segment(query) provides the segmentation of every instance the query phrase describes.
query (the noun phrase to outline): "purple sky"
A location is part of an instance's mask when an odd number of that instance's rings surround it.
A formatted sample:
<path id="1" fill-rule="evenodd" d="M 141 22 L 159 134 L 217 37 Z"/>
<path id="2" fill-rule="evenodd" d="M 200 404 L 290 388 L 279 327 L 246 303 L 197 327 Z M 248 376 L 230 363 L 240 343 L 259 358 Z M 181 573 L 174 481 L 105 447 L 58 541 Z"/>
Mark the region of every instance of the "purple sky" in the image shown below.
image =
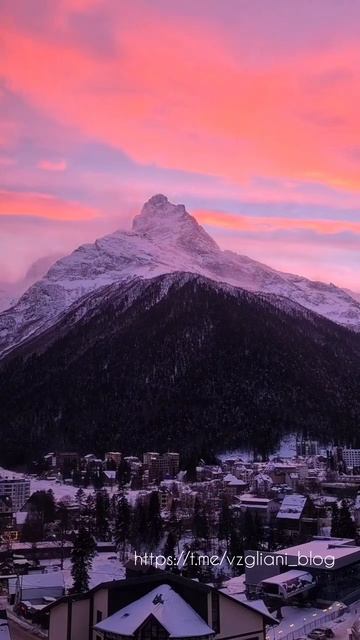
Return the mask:
<path id="1" fill-rule="evenodd" d="M 132 217 L 150 195 L 163 191 L 171 200 L 182 202 L 222 245 L 280 268 L 360 290 L 360 119 L 360 4 L 351 0 L 327 0 L 292 2 L 285 0 L 87 0 L 1 0 L 0 15 L 0 281 L 17 279 L 40 256 L 63 253 L 118 227 L 128 228 Z"/>

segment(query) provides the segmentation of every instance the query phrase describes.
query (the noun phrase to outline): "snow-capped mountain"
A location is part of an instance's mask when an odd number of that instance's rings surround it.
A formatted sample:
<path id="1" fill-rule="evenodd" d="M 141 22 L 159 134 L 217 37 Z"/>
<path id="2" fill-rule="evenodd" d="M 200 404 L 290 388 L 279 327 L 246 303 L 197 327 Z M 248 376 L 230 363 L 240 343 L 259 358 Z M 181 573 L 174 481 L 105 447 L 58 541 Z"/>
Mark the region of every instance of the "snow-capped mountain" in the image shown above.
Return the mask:
<path id="1" fill-rule="evenodd" d="M 117 231 L 90 244 L 83 245 L 71 254 L 57 261 L 44 276 L 29 288 L 13 307 L 0 314 L 0 353 L 7 353 L 28 338 L 38 334 L 51 326 L 72 304 L 83 296 L 104 286 L 133 279 L 134 277 L 149 278 L 171 272 L 189 272 L 199 274 L 216 281 L 223 282 L 255 292 L 269 293 L 284 297 L 351 329 L 360 331 L 360 303 L 347 292 L 331 284 L 311 281 L 303 277 L 279 272 L 250 258 L 222 250 L 210 236 L 185 209 L 184 205 L 174 205 L 163 195 L 155 195 L 144 205 L 140 214 L 134 218 L 132 231 Z"/>
<path id="2" fill-rule="evenodd" d="M 0 313 L 10 307 L 15 305 L 20 296 L 33 284 L 43 276 L 47 272 L 49 268 L 60 256 L 54 255 L 41 257 L 32 264 L 31 264 L 24 277 L 13 282 L 0 282 Z"/>

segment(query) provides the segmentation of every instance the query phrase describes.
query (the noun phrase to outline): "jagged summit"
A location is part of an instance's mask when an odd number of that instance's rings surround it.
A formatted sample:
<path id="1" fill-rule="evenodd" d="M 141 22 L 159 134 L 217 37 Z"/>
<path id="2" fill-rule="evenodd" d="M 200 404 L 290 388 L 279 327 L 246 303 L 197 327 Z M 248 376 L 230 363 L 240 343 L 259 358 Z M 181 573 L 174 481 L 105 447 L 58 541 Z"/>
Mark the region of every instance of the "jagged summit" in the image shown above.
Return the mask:
<path id="1" fill-rule="evenodd" d="M 110 284 L 122 283 L 139 277 L 147 279 L 168 273 L 181 272 L 195 273 L 218 282 L 222 282 L 254 292 L 269 293 L 286 298 L 334 321 L 360 331 L 360 304 L 347 292 L 334 286 L 311 281 L 305 278 L 279 272 L 247 257 L 222 250 L 211 237 L 186 210 L 184 205 L 171 203 L 165 195 L 157 194 L 149 199 L 142 208 L 141 213 L 134 218 L 132 231 L 118 231 L 97 240 L 92 244 L 82 245 L 71 254 L 57 261 L 48 272 L 25 292 L 14 306 L 0 313 L 0 356 L 10 351 L 30 337 L 35 336 L 51 326 L 72 304 L 88 294 Z"/>
<path id="2" fill-rule="evenodd" d="M 184 205 L 171 203 L 165 195 L 161 194 L 158 194 L 151 197 L 143 206 L 140 214 L 134 217 L 132 228 L 135 233 L 150 233 L 154 232 L 154 226 L 160 229 L 164 226 L 175 226 L 189 215 L 186 211 Z"/>
<path id="3" fill-rule="evenodd" d="M 146 202 L 142 208 L 141 213 L 134 218 L 132 228 L 134 233 L 146 235 L 154 240 L 158 239 L 164 242 L 181 245 L 185 250 L 202 252 L 207 251 L 221 251 L 216 243 L 197 222 L 195 218 L 189 214 L 183 204 L 172 204 L 164 194 L 158 194 L 153 196 Z"/>

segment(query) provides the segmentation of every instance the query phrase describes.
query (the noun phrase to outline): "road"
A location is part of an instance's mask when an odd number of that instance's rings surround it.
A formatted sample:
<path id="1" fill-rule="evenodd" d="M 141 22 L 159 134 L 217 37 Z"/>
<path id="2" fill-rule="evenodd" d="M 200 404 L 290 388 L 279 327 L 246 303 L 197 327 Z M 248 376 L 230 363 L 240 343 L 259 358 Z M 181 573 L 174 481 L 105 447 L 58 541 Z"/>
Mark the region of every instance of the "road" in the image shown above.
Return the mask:
<path id="1" fill-rule="evenodd" d="M 21 626 L 12 620 L 8 621 L 11 636 L 11 640 L 39 640 L 39 636 L 33 633 L 29 630 Z"/>

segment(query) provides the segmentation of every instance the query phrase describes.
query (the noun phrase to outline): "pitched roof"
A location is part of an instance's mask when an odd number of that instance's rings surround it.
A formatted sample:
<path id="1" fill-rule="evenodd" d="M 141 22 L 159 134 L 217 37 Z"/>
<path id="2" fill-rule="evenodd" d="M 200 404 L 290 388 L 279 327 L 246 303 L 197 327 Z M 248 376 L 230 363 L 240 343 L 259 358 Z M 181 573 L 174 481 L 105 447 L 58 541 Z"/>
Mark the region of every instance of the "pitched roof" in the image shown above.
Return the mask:
<path id="1" fill-rule="evenodd" d="M 307 499 L 306 497 L 299 494 L 292 494 L 284 497 L 277 516 L 278 519 L 292 519 L 296 520 L 300 518 L 303 512 Z"/>
<path id="2" fill-rule="evenodd" d="M 162 584 L 143 596 L 96 625 L 95 630 L 127 636 L 132 636 L 141 625 L 152 615 L 173 638 L 194 636 L 198 637 L 214 635 L 214 631 L 205 622 L 192 608 L 188 603 L 167 584 Z"/>

